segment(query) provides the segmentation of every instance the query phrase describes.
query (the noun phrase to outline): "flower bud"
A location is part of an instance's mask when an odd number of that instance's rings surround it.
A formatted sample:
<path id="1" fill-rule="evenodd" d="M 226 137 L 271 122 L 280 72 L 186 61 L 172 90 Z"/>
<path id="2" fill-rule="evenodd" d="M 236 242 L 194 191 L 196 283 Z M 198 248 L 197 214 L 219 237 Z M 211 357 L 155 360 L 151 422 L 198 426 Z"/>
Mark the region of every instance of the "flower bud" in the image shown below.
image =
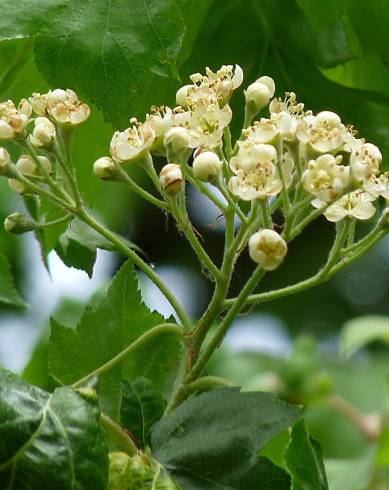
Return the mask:
<path id="1" fill-rule="evenodd" d="M 176 94 L 176 102 L 179 106 L 186 107 L 187 105 L 187 98 L 189 93 L 194 87 L 194 85 L 186 85 L 178 89 L 178 90 Z"/>
<path id="2" fill-rule="evenodd" d="M 24 183 L 16 179 L 11 178 L 13 179 L 8 179 L 8 183 L 10 188 L 14 191 L 20 194 L 26 193 L 27 189 Z"/>
<path id="3" fill-rule="evenodd" d="M 250 121 L 268 104 L 270 100 L 273 96 L 275 91 L 275 85 L 273 79 L 267 76 L 261 77 L 252 84 L 248 86 L 245 92 L 246 106 L 246 116 Z"/>
<path id="4" fill-rule="evenodd" d="M 3 175 L 8 175 L 10 168 L 12 164 L 11 158 L 8 152 L 5 148 L 0 147 L 0 176 Z"/>
<path id="5" fill-rule="evenodd" d="M 222 163 L 217 155 L 213 152 L 209 151 L 206 151 L 201 153 L 196 156 L 193 162 L 193 169 L 195 177 L 203 181 L 208 181 L 212 182 L 218 176 L 221 171 L 222 167 Z"/>
<path id="6" fill-rule="evenodd" d="M 188 146 L 188 133 L 186 129 L 182 127 L 174 127 L 165 133 L 164 139 L 164 143 L 167 157 L 168 161 L 180 161 L 187 154 Z"/>
<path id="7" fill-rule="evenodd" d="M 182 189 L 183 179 L 182 173 L 180 165 L 174 164 L 166 164 L 161 170 L 159 178 L 162 188 L 168 195 L 174 196 Z"/>
<path id="8" fill-rule="evenodd" d="M 35 175 L 40 172 L 36 162 L 31 156 L 27 155 L 21 155 L 16 164 L 16 167 L 19 172 L 24 175 Z M 49 175 L 52 171 L 52 165 L 50 161 L 47 157 L 43 156 L 38 156 L 39 161 L 40 161 L 42 166 L 46 171 Z"/>
<path id="9" fill-rule="evenodd" d="M 103 180 L 110 181 L 117 180 L 117 175 L 118 171 L 117 167 L 112 159 L 108 157 L 102 157 L 95 161 L 93 166 L 93 170 L 95 175 L 99 178 Z"/>
<path id="10" fill-rule="evenodd" d="M 30 137 L 30 141 L 33 146 L 40 147 L 49 147 L 55 135 L 55 127 L 53 123 L 49 119 L 45 117 L 39 117 L 35 119 L 35 127 Z"/>
<path id="11" fill-rule="evenodd" d="M 29 217 L 17 212 L 10 214 L 5 220 L 4 223 L 4 228 L 7 232 L 15 234 L 22 234 L 34 230 L 36 227 L 37 223 L 31 219 Z"/>
<path id="12" fill-rule="evenodd" d="M 262 229 L 251 236 L 248 243 L 250 256 L 252 260 L 261 266 L 264 270 L 268 270 L 270 271 L 276 269 L 282 262 L 287 252 L 287 245 L 285 241 L 276 231 L 268 229 Z"/>

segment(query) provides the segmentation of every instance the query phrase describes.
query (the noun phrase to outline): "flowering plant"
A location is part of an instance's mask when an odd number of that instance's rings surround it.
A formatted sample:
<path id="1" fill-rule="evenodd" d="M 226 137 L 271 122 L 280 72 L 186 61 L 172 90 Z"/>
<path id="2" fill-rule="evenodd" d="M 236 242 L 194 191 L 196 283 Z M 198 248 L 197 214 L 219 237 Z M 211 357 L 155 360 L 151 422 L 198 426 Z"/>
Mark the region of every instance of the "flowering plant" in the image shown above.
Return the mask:
<path id="1" fill-rule="evenodd" d="M 5 218 L 5 230 L 18 234 L 34 231 L 37 236 L 61 224 L 61 236 L 74 227 L 81 235 L 92 228 L 99 247 L 116 250 L 130 259 L 119 271 L 103 297 L 87 309 L 75 330 L 51 323 L 50 370 L 53 381 L 53 394 L 36 389 L 8 372 L 0 373 L 0 423 L 10 424 L 5 434 L 5 457 L 0 460 L 0 477 L 8 488 L 49 488 L 40 464 L 48 455 L 59 467 L 49 475 L 56 486 L 118 490 L 124 488 L 198 489 L 213 488 L 260 488 L 304 488 L 305 477 L 298 464 L 299 452 L 304 447 L 318 488 L 328 488 L 319 450 L 306 433 L 299 406 L 288 405 L 268 393 L 243 393 L 224 379 L 206 375 L 206 366 L 236 318 L 245 307 L 294 294 L 328 280 L 367 252 L 388 232 L 389 174 L 380 172 L 382 157 L 379 148 L 359 137 L 354 128 L 344 125 L 338 115 L 327 110 L 314 115 L 291 93 L 276 99 L 274 80 L 264 75 L 245 89 L 245 120 L 238 140 L 232 141 L 230 126 L 233 115 L 228 102 L 243 82 L 243 71 L 237 64 L 191 76 L 191 83 L 177 90 L 177 107 L 153 107 L 143 122 L 131 118 L 129 128 L 114 133 L 107 156 L 102 156 L 92 165 L 96 177 L 121 184 L 172 217 L 214 286 L 212 299 L 199 319 L 191 319 L 174 295 L 136 247 L 98 221 L 86 206 L 72 161 L 72 133 L 89 118 L 90 110 L 72 90 L 57 89 L 22 100 L 17 108 L 12 100 L 0 103 L 0 174 L 7 178 L 11 189 L 20 194 L 26 205 L 26 214 L 16 212 Z M 256 291 L 261 279 L 288 259 L 288 246 L 311 222 L 322 215 L 334 224 L 334 240 L 322 267 L 310 279 L 279 289 L 262 292 Z M 220 263 L 212 260 L 187 211 L 186 186 L 191 186 L 217 206 L 224 221 L 224 249 Z M 134 265 L 158 287 L 174 309 L 178 324 L 146 309 L 138 293 Z M 257 453 L 277 434 L 293 425 L 291 439 L 285 454 L 285 470 Z M 229 295 L 240 255 L 248 253 L 253 262 L 253 271 L 236 297 Z M 136 182 L 132 171 L 136 165 L 149 176 L 155 190 L 152 194 Z M 371 222 L 370 230 L 361 235 L 360 221 Z M 48 219 L 47 206 L 55 210 L 55 219 Z M 24 423 L 20 433 L 11 424 Z M 28 470 L 33 487 L 23 478 Z"/>

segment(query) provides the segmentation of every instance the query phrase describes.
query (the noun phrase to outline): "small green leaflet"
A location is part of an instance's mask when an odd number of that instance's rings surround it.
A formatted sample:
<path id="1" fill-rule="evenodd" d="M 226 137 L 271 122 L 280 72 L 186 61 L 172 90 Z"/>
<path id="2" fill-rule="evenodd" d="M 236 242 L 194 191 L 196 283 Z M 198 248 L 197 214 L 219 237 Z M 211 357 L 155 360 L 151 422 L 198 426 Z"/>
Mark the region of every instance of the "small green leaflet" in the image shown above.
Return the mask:
<path id="1" fill-rule="evenodd" d="M 0 371 L 0 480 L 6 490 L 50 490 L 54 489 L 73 490 L 106 490 L 108 474 L 108 455 L 103 431 L 99 423 L 100 412 L 95 393 L 91 390 L 82 394 L 66 387 L 56 389 L 52 394 L 30 385 L 17 376 L 6 371 Z"/>
<path id="2" fill-rule="evenodd" d="M 8 305 L 17 306 L 26 306 L 26 304 L 20 296 L 14 285 L 14 280 L 11 273 L 11 268 L 8 260 L 6 256 L 0 251 L 0 302 Z"/>
<path id="3" fill-rule="evenodd" d="M 259 450 L 276 435 L 290 426 L 299 418 L 301 411 L 299 407 L 287 404 L 269 393 L 255 392 L 241 392 L 236 388 L 223 388 L 203 393 L 187 400 L 170 414 L 164 417 L 153 426 L 151 433 L 151 446 L 154 458 L 162 463 L 184 489 L 199 490 L 221 489 L 230 490 L 290 490 L 290 478 L 285 472 L 266 458 L 256 456 Z"/>
<path id="4" fill-rule="evenodd" d="M 123 397 L 121 407 L 121 423 L 137 440 L 142 447 L 146 446 L 149 433 L 153 424 L 161 418 L 166 407 L 166 399 L 153 382 L 146 378 L 141 377 L 130 383 L 122 380 L 122 385 Z"/>
<path id="5" fill-rule="evenodd" d="M 76 328 L 64 327 L 52 319 L 49 352 L 49 371 L 54 378 L 65 384 L 71 384 L 90 374 L 122 352 L 125 348 L 149 329 L 167 321 L 158 313 L 149 311 L 142 301 L 132 261 L 127 261 L 118 272 L 102 296 L 92 301 L 86 308 Z M 176 371 L 181 355 L 181 343 L 174 334 L 161 334 L 144 346 L 140 348 L 100 376 L 99 395 L 102 410 L 115 420 L 119 421 L 121 398 L 121 380 L 131 382 L 142 375 L 157 383 L 165 396 L 170 392 L 175 378 Z"/>
<path id="6" fill-rule="evenodd" d="M 304 420 L 300 419 L 293 427 L 291 435 L 291 440 L 285 454 L 285 461 L 288 469 L 292 476 L 292 490 L 329 490 L 327 479 L 320 446 L 315 440 L 310 437 L 306 429 Z"/>

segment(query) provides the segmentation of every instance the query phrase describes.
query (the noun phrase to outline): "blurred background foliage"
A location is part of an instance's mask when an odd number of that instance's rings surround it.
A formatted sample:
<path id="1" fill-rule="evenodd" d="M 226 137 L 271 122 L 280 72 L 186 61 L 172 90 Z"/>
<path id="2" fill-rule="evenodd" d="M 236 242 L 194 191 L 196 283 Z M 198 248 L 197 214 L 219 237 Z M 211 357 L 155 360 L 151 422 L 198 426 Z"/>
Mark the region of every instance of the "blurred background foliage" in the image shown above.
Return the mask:
<path id="1" fill-rule="evenodd" d="M 20 0 L 20 6 L 1 1 L 3 19 L 0 23 L 0 91 L 2 100 L 20 98 L 55 87 L 75 88 L 93 108 L 91 120 L 76 131 L 75 160 L 84 197 L 106 223 L 141 247 L 169 284 L 175 289 L 193 317 L 199 315 L 208 302 L 212 287 L 200 270 L 187 244 L 166 217 L 119 185 L 99 182 L 92 173 L 92 163 L 97 157 L 107 154 L 113 127 L 126 127 L 131 116 L 143 117 L 152 104 L 174 104 L 175 92 L 191 73 L 236 62 L 244 69 L 246 85 L 265 73 L 275 79 L 278 97 L 291 90 L 313 111 L 330 110 L 339 113 L 346 124 L 353 124 L 362 136 L 382 149 L 385 165 L 389 168 L 389 5 L 387 0 L 234 0 L 154 0 L 155 16 L 166 36 L 164 50 L 158 51 L 146 24 L 135 17 L 140 14 L 137 1 L 131 0 L 112 27 L 112 37 L 126 43 L 124 50 L 108 45 L 109 64 L 97 57 L 89 76 L 93 80 L 85 83 L 89 62 L 99 55 L 87 44 L 80 41 L 91 12 L 76 12 L 76 2 L 67 5 L 64 17 L 69 40 L 63 50 L 64 32 L 57 33 L 50 23 L 51 2 Z M 310 432 L 321 442 L 333 490 L 389 489 L 386 471 L 389 458 L 389 438 L 384 431 L 379 442 L 368 441 L 355 426 L 327 404 L 327 394 L 337 393 L 363 413 L 385 412 L 387 404 L 388 347 L 377 341 L 347 359 L 340 354 L 339 333 L 346 321 L 366 315 L 389 315 L 389 240 L 385 240 L 352 268 L 315 289 L 252 309 L 240 317 L 208 369 L 248 388 L 272 389 L 291 400 L 305 403 Z M 107 283 L 122 259 L 99 251 L 92 281 L 84 272 L 64 269 L 54 252 L 48 256 L 52 279 L 39 259 L 39 249 L 31 236 L 16 239 L 0 229 L 0 250 L 7 256 L 21 296 L 31 305 L 29 310 L 3 303 L 0 310 L 0 364 L 23 373 L 28 381 L 47 386 L 47 326 L 49 314 L 67 325 L 78 318 L 84 300 Z M 264 280 L 261 289 L 277 288 L 311 276 L 323 262 L 335 229 L 321 218 L 291 245 L 285 265 Z M 188 204 L 193 221 L 215 260 L 221 256 L 223 233 L 214 210 L 189 188 Z M 1 219 L 22 206 L 3 179 L 0 183 L 0 215 Z M 143 292 L 150 305 L 170 313 L 153 288 L 140 276 Z M 244 256 L 237 266 L 233 289 L 238 292 L 253 264 Z M 237 138 L 242 123 L 243 97 L 241 90 L 233 99 L 234 122 L 233 133 Z M 37 16 L 47 15 L 47 20 L 21 20 L 33 3 Z M 80 33 L 71 21 L 74 14 L 80 14 Z M 96 2 L 96 27 L 101 16 L 101 2 Z M 92 42 L 105 44 L 97 28 Z M 10 278 L 1 276 L 0 295 Z M 147 186 L 142 174 L 133 169 L 139 182 Z M 133 59 L 135 68 L 132 75 L 128 65 Z M 368 341 L 388 337 L 386 332 Z M 107 105 L 108 96 L 116 102 Z M 284 443 L 281 437 L 274 445 Z"/>

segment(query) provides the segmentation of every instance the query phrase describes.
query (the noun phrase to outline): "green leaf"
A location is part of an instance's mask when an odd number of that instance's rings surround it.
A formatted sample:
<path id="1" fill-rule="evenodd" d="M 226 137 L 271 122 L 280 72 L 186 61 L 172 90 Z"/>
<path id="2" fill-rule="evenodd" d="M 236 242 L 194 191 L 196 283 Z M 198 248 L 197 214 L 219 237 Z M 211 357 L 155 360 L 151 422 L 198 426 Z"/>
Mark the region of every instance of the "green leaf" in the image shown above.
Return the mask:
<path id="1" fill-rule="evenodd" d="M 109 479 L 108 490 L 178 490 L 178 487 L 163 467 L 157 462 L 152 460 L 144 454 L 129 457 L 126 453 L 120 452 L 113 452 L 109 454 L 110 462 Z"/>
<path id="2" fill-rule="evenodd" d="M 142 447 L 146 446 L 149 433 L 152 425 L 162 417 L 166 406 L 166 399 L 155 384 L 147 378 L 141 377 L 130 383 L 122 381 L 123 398 L 121 408 L 121 424 L 126 427 L 139 442 Z"/>
<path id="3" fill-rule="evenodd" d="M 114 358 L 139 337 L 153 327 L 167 321 L 157 312 L 150 312 L 142 302 L 134 269 L 131 262 L 127 261 L 116 275 L 103 296 L 93 301 L 86 308 L 76 328 L 67 328 L 52 320 L 49 353 L 49 370 L 55 378 L 66 384 L 70 384 L 83 378 Z M 117 421 L 119 420 L 121 393 L 120 380 L 133 381 L 138 377 L 145 376 L 157 383 L 165 394 L 169 393 L 174 381 L 176 370 L 181 354 L 180 342 L 174 334 L 165 334 L 157 337 L 145 346 L 138 349 L 100 377 L 99 396 L 103 411 Z"/>
<path id="4" fill-rule="evenodd" d="M 199 25 L 188 12 L 196 13 L 197 0 L 126 0 L 116 0 L 109 2 L 105 0 L 21 0 L 12 4 L 3 0 L 0 3 L 2 13 L 0 24 L 0 40 L 36 36 L 35 55 L 38 66 L 51 85 L 73 88 L 103 109 L 106 119 L 125 122 L 130 114 L 138 112 L 150 90 L 150 82 L 158 83 L 153 75 L 177 78 L 176 63 L 184 40 L 185 54 L 193 43 Z M 207 9 L 199 8 L 199 18 L 203 19 Z M 212 2 L 202 0 L 201 4 L 206 6 Z M 187 27 L 190 34 L 185 36 Z"/>
<path id="5" fill-rule="evenodd" d="M 97 403 L 97 399 L 94 393 L 83 396 L 67 387 L 59 388 L 51 394 L 27 384 L 17 376 L 6 371 L 0 371 L 0 480 L 8 490 L 50 490 L 54 488 L 69 490 L 106 490 L 108 474 L 108 456 L 103 433 L 99 423 L 100 412 Z"/>
<path id="6" fill-rule="evenodd" d="M 293 427 L 291 435 L 291 440 L 285 454 L 285 461 L 288 469 L 292 476 L 292 490 L 327 490 L 329 489 L 320 447 L 316 441 L 311 438 L 307 432 L 305 425 L 304 420 L 299 420 Z"/>
<path id="7" fill-rule="evenodd" d="M 341 352 L 344 357 L 349 357 L 361 348 L 374 341 L 382 341 L 389 345 L 389 318 L 382 316 L 364 316 L 351 320 L 344 325 L 341 335 Z"/>
<path id="8" fill-rule="evenodd" d="M 203 393 L 187 400 L 170 414 L 164 417 L 153 426 L 151 433 L 151 445 L 154 457 L 162 463 L 184 489 L 199 490 L 207 489 L 268 490 L 290 489 L 290 480 L 283 470 L 265 458 L 256 456 L 257 452 L 270 440 L 295 422 L 301 414 L 301 408 L 283 402 L 270 393 L 250 392 L 242 392 L 235 388 L 226 388 Z"/>
<path id="9" fill-rule="evenodd" d="M 0 302 L 8 305 L 17 306 L 21 306 L 25 307 L 27 305 L 20 296 L 14 285 L 14 280 L 12 276 L 11 269 L 10 265 L 6 256 L 0 251 Z"/>

